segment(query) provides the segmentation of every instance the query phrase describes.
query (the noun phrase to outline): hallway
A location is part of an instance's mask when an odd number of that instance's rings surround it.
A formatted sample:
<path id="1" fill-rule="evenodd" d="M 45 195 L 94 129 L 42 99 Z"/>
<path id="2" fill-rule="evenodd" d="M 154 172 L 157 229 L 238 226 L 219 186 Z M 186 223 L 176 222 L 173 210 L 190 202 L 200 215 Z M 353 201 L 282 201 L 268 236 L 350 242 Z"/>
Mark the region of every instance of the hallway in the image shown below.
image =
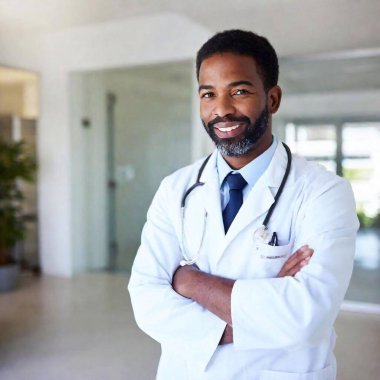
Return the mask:
<path id="1" fill-rule="evenodd" d="M 23 275 L 18 289 L 10 293 L 0 295 L 0 380 L 149 380 L 154 378 L 160 349 L 156 343 L 139 331 L 134 321 L 128 293 L 126 289 L 127 277 L 121 274 L 92 273 L 78 276 L 70 280 L 51 277 L 36 278 L 29 275 Z M 338 363 L 338 380 L 378 380 L 380 375 L 380 315 L 371 315 L 341 311 L 336 326 L 338 337 L 336 352 Z"/>

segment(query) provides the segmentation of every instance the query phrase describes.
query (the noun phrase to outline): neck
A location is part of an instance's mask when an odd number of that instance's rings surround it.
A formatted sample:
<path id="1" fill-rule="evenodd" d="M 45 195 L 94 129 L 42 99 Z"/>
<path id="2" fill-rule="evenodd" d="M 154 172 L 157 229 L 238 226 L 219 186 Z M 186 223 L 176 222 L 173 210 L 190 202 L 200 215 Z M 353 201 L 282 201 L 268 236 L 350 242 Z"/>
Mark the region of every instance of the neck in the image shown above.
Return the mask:
<path id="1" fill-rule="evenodd" d="M 223 156 L 224 159 L 232 169 L 237 170 L 241 169 L 263 153 L 271 146 L 273 139 L 270 133 L 269 136 L 264 135 L 257 143 L 247 154 L 240 156 L 236 157 L 230 156 Z"/>

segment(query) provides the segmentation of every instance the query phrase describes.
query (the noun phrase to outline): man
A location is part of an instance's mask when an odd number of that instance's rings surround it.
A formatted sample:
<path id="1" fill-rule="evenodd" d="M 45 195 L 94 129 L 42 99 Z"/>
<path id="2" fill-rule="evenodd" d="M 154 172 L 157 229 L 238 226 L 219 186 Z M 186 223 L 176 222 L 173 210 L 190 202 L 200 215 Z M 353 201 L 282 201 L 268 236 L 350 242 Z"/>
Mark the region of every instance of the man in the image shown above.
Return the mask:
<path id="1" fill-rule="evenodd" d="M 163 180 L 149 210 L 141 244 L 133 266 L 129 287 L 136 320 L 141 329 L 161 343 L 162 352 L 157 379 L 185 379 L 330 380 L 336 378 L 336 366 L 333 351 L 335 340 L 333 326 L 351 276 L 356 233 L 358 226 L 352 193 L 348 183 L 317 165 L 287 154 L 286 148 L 272 136 L 272 116 L 280 106 L 281 90 L 278 84 L 278 61 L 274 49 L 266 39 L 251 32 L 234 30 L 218 33 L 203 45 L 197 56 L 197 75 L 199 83 L 200 112 L 203 125 L 217 148 L 207 161 L 203 160 L 180 170 Z"/>

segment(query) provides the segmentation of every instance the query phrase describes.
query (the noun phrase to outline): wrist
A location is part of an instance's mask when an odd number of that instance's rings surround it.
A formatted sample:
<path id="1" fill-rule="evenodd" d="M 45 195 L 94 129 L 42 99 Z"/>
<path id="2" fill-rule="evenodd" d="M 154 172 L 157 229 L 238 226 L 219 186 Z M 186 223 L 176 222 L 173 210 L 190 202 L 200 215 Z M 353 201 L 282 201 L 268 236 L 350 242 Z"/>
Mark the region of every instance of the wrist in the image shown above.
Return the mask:
<path id="1" fill-rule="evenodd" d="M 194 290 L 194 286 L 195 276 L 199 273 L 199 269 L 195 266 L 179 266 L 173 276 L 172 284 L 173 288 L 176 292 L 184 297 L 192 299 L 192 291 Z"/>

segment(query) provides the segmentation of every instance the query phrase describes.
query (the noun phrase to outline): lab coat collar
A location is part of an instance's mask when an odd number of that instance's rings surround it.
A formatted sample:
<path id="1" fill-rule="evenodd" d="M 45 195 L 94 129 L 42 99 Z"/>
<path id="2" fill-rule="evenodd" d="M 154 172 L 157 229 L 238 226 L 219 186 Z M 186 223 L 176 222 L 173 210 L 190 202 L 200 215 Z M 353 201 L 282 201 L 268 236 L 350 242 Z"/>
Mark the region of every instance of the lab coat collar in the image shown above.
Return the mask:
<path id="1" fill-rule="evenodd" d="M 225 244 L 225 249 L 232 240 L 236 238 L 238 234 L 251 225 L 255 221 L 260 218 L 259 223 L 255 223 L 257 228 L 263 221 L 270 207 L 274 203 L 274 198 L 283 179 L 287 164 L 287 153 L 281 142 L 279 143 L 272 160 L 268 168 L 260 178 L 252 189 L 246 200 L 243 204 L 226 235 Z M 286 186 L 290 186 L 294 180 L 292 175 L 289 175 Z M 253 236 L 255 228 L 251 231 Z"/>
<path id="2" fill-rule="evenodd" d="M 220 189 L 218 176 L 216 166 L 217 151 L 214 151 L 202 174 L 201 181 L 205 183 L 203 187 L 202 196 L 203 204 L 208 214 L 208 221 L 216 245 L 215 249 L 219 257 L 237 235 L 259 218 L 265 219 L 265 214 L 269 209 L 273 202 L 284 175 L 287 163 L 287 155 L 282 143 L 278 143 L 276 150 L 269 166 L 252 189 L 226 234 L 224 232 L 220 196 Z M 291 171 L 286 184 L 288 187 L 295 181 Z M 251 231 L 253 236 L 254 230 Z"/>

